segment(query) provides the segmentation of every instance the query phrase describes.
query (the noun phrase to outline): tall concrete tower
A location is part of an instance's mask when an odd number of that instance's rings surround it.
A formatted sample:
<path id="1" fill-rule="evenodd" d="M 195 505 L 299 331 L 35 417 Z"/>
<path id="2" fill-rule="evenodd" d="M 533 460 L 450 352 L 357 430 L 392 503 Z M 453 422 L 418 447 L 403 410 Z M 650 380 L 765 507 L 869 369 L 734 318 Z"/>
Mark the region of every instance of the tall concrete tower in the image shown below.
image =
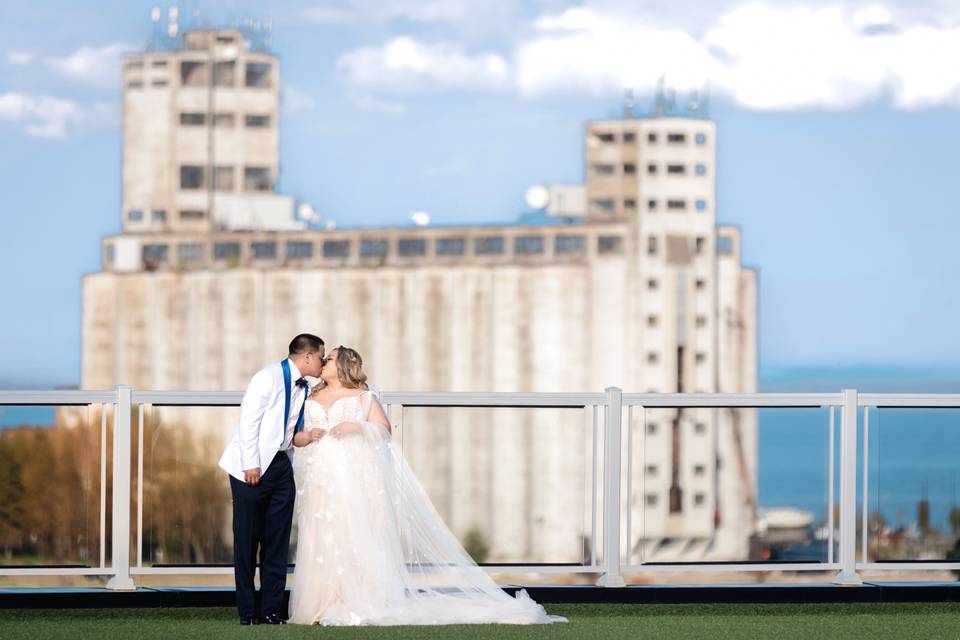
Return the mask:
<path id="1" fill-rule="evenodd" d="M 166 249 L 137 236 L 155 233 L 201 234 L 216 230 L 299 229 L 294 219 L 292 198 L 274 193 L 279 170 L 278 118 L 279 110 L 279 62 L 261 43 L 240 29 L 212 29 L 185 32 L 181 37 L 159 39 L 145 52 L 125 56 L 123 68 L 123 127 L 122 214 L 123 232 L 129 236 L 105 257 L 121 272 L 139 268 L 141 264 L 188 263 L 202 259 L 200 246 L 184 245 L 175 256 L 164 253 Z"/>

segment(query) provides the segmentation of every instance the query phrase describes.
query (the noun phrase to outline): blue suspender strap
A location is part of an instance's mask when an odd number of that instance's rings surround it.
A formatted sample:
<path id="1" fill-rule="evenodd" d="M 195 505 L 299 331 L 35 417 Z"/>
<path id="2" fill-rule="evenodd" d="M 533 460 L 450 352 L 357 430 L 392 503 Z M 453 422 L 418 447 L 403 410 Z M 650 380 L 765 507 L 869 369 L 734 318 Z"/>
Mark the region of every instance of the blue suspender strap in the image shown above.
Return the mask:
<path id="1" fill-rule="evenodd" d="M 306 398 L 305 397 L 303 402 L 295 428 L 295 434 L 301 431 L 304 425 L 304 418 L 305 406 Z M 304 389 L 305 393 L 306 395 L 306 389 Z"/>
<path id="2" fill-rule="evenodd" d="M 291 374 L 288 360 L 284 359 L 281 363 L 284 375 L 285 401 L 283 419 L 284 432 L 285 432 L 288 418 L 291 399 Z"/>
<path id="3" fill-rule="evenodd" d="M 284 375 L 285 400 L 284 423 L 284 428 L 286 428 L 291 400 L 291 374 L 288 360 L 284 359 L 281 363 Z M 304 398 L 295 428 L 295 434 L 302 430 L 304 423 L 305 404 L 306 398 Z"/>

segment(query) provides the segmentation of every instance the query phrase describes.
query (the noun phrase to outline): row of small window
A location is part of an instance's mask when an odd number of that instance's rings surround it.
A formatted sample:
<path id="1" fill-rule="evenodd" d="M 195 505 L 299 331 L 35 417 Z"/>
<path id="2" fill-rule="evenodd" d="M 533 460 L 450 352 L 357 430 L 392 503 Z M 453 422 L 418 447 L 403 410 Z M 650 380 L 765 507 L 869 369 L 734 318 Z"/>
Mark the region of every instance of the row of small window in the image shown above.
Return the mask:
<path id="1" fill-rule="evenodd" d="M 698 421 L 693 424 L 695 435 L 704 435 L 707 431 L 707 423 Z M 656 435 L 659 430 L 659 424 L 655 422 L 648 422 L 646 425 L 646 431 L 647 435 Z M 695 471 L 696 473 L 696 466 Z"/>
<path id="2" fill-rule="evenodd" d="M 660 353 L 651 351 L 647 353 L 646 358 L 647 364 L 652 365 L 660 364 Z M 707 354 L 703 352 L 697 352 L 695 355 L 695 362 L 698 364 L 704 364 L 707 360 Z"/>
<path id="3" fill-rule="evenodd" d="M 645 494 L 645 506 L 650 507 L 656 507 L 659 503 L 659 498 L 658 494 L 652 493 Z M 695 493 L 693 497 L 693 502 L 694 506 L 700 507 L 705 505 L 707 497 L 705 493 Z"/>
<path id="4" fill-rule="evenodd" d="M 586 250 L 586 236 L 563 235 L 555 237 L 554 249 L 557 254 L 583 254 Z M 397 244 L 397 253 L 404 257 L 421 257 L 427 255 L 427 240 L 423 238 L 400 238 Z M 466 250 L 466 238 L 439 238 L 434 241 L 437 256 L 455 256 L 464 255 Z M 390 241 L 383 239 L 365 239 L 360 242 L 360 256 L 364 258 L 387 257 Z M 503 253 L 505 239 L 501 237 L 474 238 L 474 253 L 480 255 L 494 255 Z M 327 258 L 349 258 L 351 240 L 327 240 L 322 242 L 322 257 Z M 544 240 L 543 236 L 521 236 L 515 238 L 515 252 L 523 254 L 544 253 Z M 309 241 L 286 241 L 286 258 L 312 258 L 314 254 L 314 243 Z M 277 243 L 273 241 L 257 241 L 250 244 L 253 259 L 275 259 L 277 255 Z M 214 259 L 230 259 L 240 256 L 240 244 L 236 242 L 214 242 Z M 178 261 L 200 261 L 203 256 L 201 244 L 178 245 Z M 144 246 L 144 260 L 163 262 L 167 257 L 168 245 L 153 244 Z M 615 236 L 600 236 L 598 240 L 598 251 L 602 253 L 622 250 L 622 238 Z M 128 214 L 131 221 L 143 220 L 143 211 L 133 210 Z M 166 221 L 166 211 L 154 210 L 154 221 Z M 202 219 L 203 211 L 181 211 L 181 217 L 185 214 L 198 214 Z"/>
<path id="5" fill-rule="evenodd" d="M 205 126 L 208 121 L 208 114 L 201 112 L 183 112 L 179 114 L 179 121 L 181 125 L 188 126 Z M 269 115 L 256 114 L 244 114 L 244 125 L 249 128 L 264 128 L 269 127 L 271 123 L 271 119 Z M 214 113 L 212 119 L 212 124 L 216 127 L 220 127 L 231 128 L 235 126 L 235 114 L 231 113 Z"/>
<path id="6" fill-rule="evenodd" d="M 595 174 L 601 176 L 614 176 L 617 172 L 617 165 L 608 163 L 596 163 L 592 165 L 592 169 Z M 683 164 L 666 164 L 666 174 L 672 176 L 683 176 L 687 175 L 687 165 Z M 627 162 L 622 164 L 622 171 L 623 175 L 636 175 L 637 171 L 637 166 L 635 163 Z M 694 166 L 693 173 L 698 176 L 705 176 L 707 172 L 707 168 L 705 164 L 697 162 Z M 647 166 L 647 176 L 654 176 L 658 174 L 658 165 L 650 162 Z"/>
<path id="7" fill-rule="evenodd" d="M 185 60 L 180 62 L 180 82 L 182 86 L 207 87 L 235 87 L 237 78 L 237 61 L 214 62 L 212 82 L 211 82 L 209 62 Z M 252 88 L 269 88 L 271 84 L 272 64 L 267 62 L 246 62 L 244 66 L 244 86 Z M 126 70 L 131 71 L 141 70 L 144 66 L 143 60 L 131 60 L 126 63 Z M 132 78 L 127 83 L 128 89 L 142 88 L 143 80 L 139 78 Z M 151 62 L 153 68 L 167 68 L 167 60 L 158 59 Z M 152 86 L 166 86 L 167 80 L 155 79 Z"/>
<path id="8" fill-rule="evenodd" d="M 613 212 L 616 207 L 616 201 L 611 198 L 601 198 L 591 200 L 591 203 L 594 207 L 603 211 Z M 665 200 L 665 206 L 668 211 L 686 211 L 688 208 L 688 200 L 673 198 Z M 638 201 L 634 198 L 625 198 L 623 201 L 623 207 L 627 210 L 636 210 Z M 694 202 L 694 208 L 698 211 L 706 211 L 708 204 L 705 199 L 696 199 Z M 656 199 L 647 199 L 647 211 L 657 211 L 659 207 L 659 201 Z"/>
<path id="9" fill-rule="evenodd" d="M 272 191 L 273 187 L 272 171 L 269 167 L 247 166 L 243 168 L 243 191 Z M 208 168 L 200 165 L 181 165 L 179 172 L 180 190 L 194 190 L 205 189 L 209 187 L 208 176 Z M 231 165 L 222 165 L 213 167 L 213 188 L 216 190 L 231 191 L 235 189 L 235 167 Z"/>
<path id="10" fill-rule="evenodd" d="M 555 236 L 554 250 L 560 254 L 579 254 L 586 252 L 586 238 L 582 236 Z M 426 256 L 427 252 L 427 238 L 400 238 L 397 242 L 397 254 L 406 257 Z M 435 247 L 437 256 L 461 256 L 466 252 L 466 238 L 436 238 Z M 474 253 L 480 255 L 503 254 L 504 238 L 500 237 L 474 238 Z M 346 258 L 350 256 L 350 240 L 324 240 L 321 251 L 324 258 Z M 360 241 L 360 256 L 364 258 L 386 257 L 388 249 L 388 240 L 371 239 Z M 286 243 L 286 258 L 312 258 L 314 254 L 314 242 L 301 240 L 291 240 Z M 250 249 L 253 260 L 272 260 L 277 258 L 277 243 L 273 241 L 251 242 Z M 215 242 L 213 246 L 213 259 L 218 260 L 228 260 L 240 257 L 240 242 Z M 540 236 L 520 236 L 514 239 L 517 253 L 542 253 L 544 238 Z M 204 244 L 182 244 L 177 247 L 177 260 L 183 262 L 195 262 L 203 259 Z M 150 244 L 143 247 L 144 261 L 156 263 L 165 262 L 168 256 L 168 244 Z M 598 240 L 598 252 L 620 251 L 623 240 L 618 236 L 601 236 Z M 129 212 L 131 220 L 143 220 L 143 211 L 134 210 Z M 154 220 L 161 221 L 166 220 L 166 211 L 154 211 Z M 181 215 L 185 213 L 203 215 L 203 211 L 180 211 Z"/>
<path id="11" fill-rule="evenodd" d="M 658 315 L 648 315 L 647 318 L 646 323 L 649 328 L 655 328 L 660 326 L 660 320 Z M 707 326 L 708 318 L 704 315 L 698 314 L 695 318 L 695 326 L 698 328 L 703 328 Z"/>
<path id="12" fill-rule="evenodd" d="M 269 168 L 261 167 L 244 167 L 243 187 L 244 191 L 270 191 L 274 188 Z M 205 167 L 192 165 L 182 165 L 180 169 L 180 190 L 199 190 L 208 188 L 207 172 Z M 230 166 L 216 166 L 214 170 L 214 178 L 213 189 L 220 191 L 231 191 L 235 190 L 234 167 Z M 180 218 L 184 220 L 196 220 L 203 219 L 205 215 L 203 211 L 191 210 L 180 210 Z M 140 222 L 144 220 L 144 211 L 139 209 L 128 210 L 127 218 L 129 222 Z M 165 210 L 153 210 L 153 222 L 165 222 L 167 218 Z"/>
<path id="13" fill-rule="evenodd" d="M 683 144 L 687 142 L 687 134 L 684 132 L 666 132 L 665 136 L 667 144 Z M 602 132 L 595 135 L 602 143 L 613 143 L 617 142 L 617 134 L 613 132 Z M 628 144 L 635 144 L 637 140 L 637 136 L 635 132 L 628 132 L 622 133 L 622 142 Z M 648 132 L 646 138 L 647 144 L 657 144 L 660 138 L 658 132 Z M 707 138 L 706 133 L 702 132 L 698 132 L 694 134 L 694 141 L 700 145 L 706 144 Z"/>
<path id="14" fill-rule="evenodd" d="M 696 477 L 702 477 L 706 475 L 707 467 L 703 464 L 695 464 L 693 467 L 693 475 Z M 659 476 L 659 466 L 656 464 L 647 464 L 645 470 L 647 476 Z"/>
<path id="15" fill-rule="evenodd" d="M 647 256 L 656 256 L 659 252 L 659 238 L 656 236 L 649 236 L 647 240 Z M 693 249 L 695 254 L 702 255 L 706 247 L 707 238 L 702 236 L 697 236 L 694 240 Z"/>
<path id="16" fill-rule="evenodd" d="M 649 278 L 647 281 L 647 290 L 653 291 L 659 289 L 659 280 L 655 278 Z M 704 290 L 707 285 L 707 281 L 702 278 L 697 278 L 695 281 L 695 288 L 698 290 Z"/>

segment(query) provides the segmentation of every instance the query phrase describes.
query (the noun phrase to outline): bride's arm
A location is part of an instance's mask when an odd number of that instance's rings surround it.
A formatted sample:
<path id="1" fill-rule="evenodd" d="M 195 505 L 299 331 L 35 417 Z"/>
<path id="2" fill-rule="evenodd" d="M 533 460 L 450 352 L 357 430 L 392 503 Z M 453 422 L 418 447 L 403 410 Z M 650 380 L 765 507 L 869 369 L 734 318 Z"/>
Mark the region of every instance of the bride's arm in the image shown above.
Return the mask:
<path id="1" fill-rule="evenodd" d="M 388 435 L 391 433 L 391 426 L 378 399 L 374 397 L 371 400 L 371 405 L 369 415 L 367 420 L 380 425 L 386 430 Z"/>
<path id="2" fill-rule="evenodd" d="M 293 442 L 294 446 L 301 447 L 308 445 L 312 442 L 318 441 L 325 435 L 326 430 L 318 428 L 314 428 L 312 429 L 306 429 L 299 432 L 294 435 Z"/>
<path id="3" fill-rule="evenodd" d="M 312 439 L 309 434 L 310 430 L 304 430 L 295 434 L 293 438 L 293 445 L 297 447 L 301 447 L 305 446 L 310 443 Z"/>

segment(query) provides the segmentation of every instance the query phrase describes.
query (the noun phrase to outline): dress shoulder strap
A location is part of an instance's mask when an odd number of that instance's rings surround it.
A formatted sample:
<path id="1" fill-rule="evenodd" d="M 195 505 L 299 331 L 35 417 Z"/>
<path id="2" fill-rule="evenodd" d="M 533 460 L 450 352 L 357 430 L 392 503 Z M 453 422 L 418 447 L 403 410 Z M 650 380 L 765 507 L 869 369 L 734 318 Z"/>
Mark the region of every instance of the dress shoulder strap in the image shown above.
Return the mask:
<path id="1" fill-rule="evenodd" d="M 359 396 L 361 402 L 362 414 L 363 420 L 368 420 L 370 412 L 371 406 L 372 394 L 368 391 L 363 391 Z"/>

